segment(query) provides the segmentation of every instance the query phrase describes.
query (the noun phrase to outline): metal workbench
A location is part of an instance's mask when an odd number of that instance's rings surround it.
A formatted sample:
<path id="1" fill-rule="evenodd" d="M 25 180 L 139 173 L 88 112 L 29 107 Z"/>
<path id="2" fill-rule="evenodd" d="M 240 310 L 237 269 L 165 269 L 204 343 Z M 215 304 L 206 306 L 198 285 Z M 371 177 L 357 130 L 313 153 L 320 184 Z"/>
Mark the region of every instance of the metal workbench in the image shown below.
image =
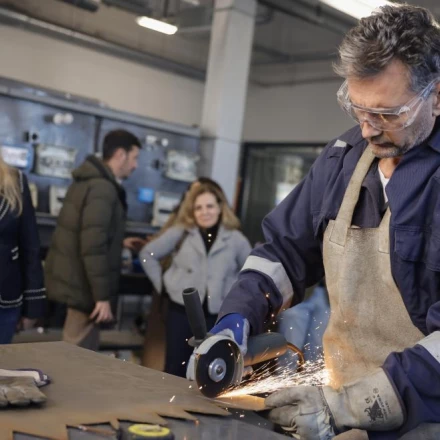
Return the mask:
<path id="1" fill-rule="evenodd" d="M 186 421 L 175 419 L 167 419 L 167 426 L 175 436 L 175 440 L 242 440 L 285 440 L 286 436 L 269 431 L 267 426 L 271 426 L 269 422 L 257 416 L 251 423 L 244 422 L 230 418 L 202 416 L 200 416 L 198 425 L 190 421 Z M 117 437 L 108 437 L 82 432 L 77 429 L 69 428 L 69 440 L 116 440 Z M 47 440 L 41 437 L 38 437 L 21 434 L 14 434 L 14 440 Z M 122 433 L 120 440 L 129 440 L 129 435 L 127 430 L 131 423 L 121 423 Z M 110 427 L 105 425 L 99 425 L 99 427 L 110 429 Z M 264 423 L 268 423 L 265 428 Z M 249 416 L 247 414 L 244 419 Z"/>
<path id="2" fill-rule="evenodd" d="M 45 439 L 44 434 L 52 432 L 52 438 L 67 440 L 63 426 L 70 425 L 101 423 L 106 420 L 119 420 L 123 432 L 122 440 L 128 440 L 127 427 L 131 424 L 123 421 L 133 417 L 133 421 L 156 423 L 165 421 L 174 434 L 176 440 L 240 440 L 281 439 L 286 437 L 271 431 L 272 424 L 255 413 L 233 409 L 230 416 L 224 416 L 225 412 L 211 401 L 200 394 L 184 379 L 115 359 L 61 342 L 44 343 L 14 344 L 0 347 L 0 367 L 5 368 L 38 368 L 52 377 L 53 383 L 42 389 L 49 399 L 43 408 L 6 409 L 0 411 L 0 438 L 13 430 L 15 440 Z M 68 428 L 68 440 L 97 440 L 101 439 L 116 440 L 116 435 L 112 437 L 83 432 L 73 428 Z M 20 429 L 26 432 L 38 432 L 38 436 L 20 434 Z M 185 410 L 198 420 L 185 420 L 189 415 Z M 102 425 L 108 430 L 112 429 L 110 425 Z M 162 418 L 155 422 L 159 413 Z"/>

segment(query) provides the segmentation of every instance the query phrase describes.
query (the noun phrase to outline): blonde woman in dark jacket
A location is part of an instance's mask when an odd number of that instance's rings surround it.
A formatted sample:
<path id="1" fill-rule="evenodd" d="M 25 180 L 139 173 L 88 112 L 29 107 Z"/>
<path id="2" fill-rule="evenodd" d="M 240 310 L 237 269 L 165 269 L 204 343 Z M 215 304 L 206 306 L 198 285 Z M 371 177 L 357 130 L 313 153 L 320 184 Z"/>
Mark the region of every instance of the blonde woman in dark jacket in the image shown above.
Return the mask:
<path id="1" fill-rule="evenodd" d="M 251 249 L 249 242 L 239 230 L 240 224 L 228 204 L 223 192 L 213 185 L 206 183 L 198 185 L 190 191 L 183 207 L 180 211 L 175 225 L 143 248 L 140 257 L 144 270 L 158 292 L 166 292 L 170 300 L 167 317 L 167 338 L 165 372 L 184 377 L 186 370 L 186 364 L 193 350 L 187 345 L 187 340 L 192 336 L 183 305 L 182 290 L 187 287 L 194 287 L 198 289 L 205 312 L 208 328 L 213 326 L 224 297 L 236 279 Z M 171 267 L 163 274 L 160 260 L 169 255 L 172 255 Z"/>
<path id="2" fill-rule="evenodd" d="M 26 177 L 19 171 L 7 165 L 0 156 L 0 344 L 6 344 L 10 343 L 17 327 L 29 328 L 34 325 L 36 319 L 44 316 L 46 303 L 46 299 L 40 255 L 40 245 L 34 210 Z"/>

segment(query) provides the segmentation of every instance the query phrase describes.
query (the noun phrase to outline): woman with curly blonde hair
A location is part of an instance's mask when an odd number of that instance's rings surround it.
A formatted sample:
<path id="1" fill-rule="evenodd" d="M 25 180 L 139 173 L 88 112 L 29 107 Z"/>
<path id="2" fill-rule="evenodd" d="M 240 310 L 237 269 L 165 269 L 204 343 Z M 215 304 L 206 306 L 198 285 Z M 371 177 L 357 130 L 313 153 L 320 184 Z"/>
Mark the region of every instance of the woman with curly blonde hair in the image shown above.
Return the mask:
<path id="1" fill-rule="evenodd" d="M 229 205 L 223 192 L 219 186 L 207 182 L 196 185 L 190 189 L 184 203 L 178 213 L 174 226 L 165 231 L 161 236 L 147 244 L 139 254 L 144 270 L 158 292 L 166 292 L 170 300 L 167 317 L 167 339 L 165 372 L 185 377 L 186 364 L 192 351 L 186 341 L 192 336 L 183 304 L 182 292 L 185 287 L 197 287 L 204 309 L 208 327 L 213 326 L 224 297 L 236 279 L 251 249 L 249 242 L 239 230 L 240 223 Z M 173 256 L 170 267 L 163 274 L 160 260 L 169 255 Z"/>

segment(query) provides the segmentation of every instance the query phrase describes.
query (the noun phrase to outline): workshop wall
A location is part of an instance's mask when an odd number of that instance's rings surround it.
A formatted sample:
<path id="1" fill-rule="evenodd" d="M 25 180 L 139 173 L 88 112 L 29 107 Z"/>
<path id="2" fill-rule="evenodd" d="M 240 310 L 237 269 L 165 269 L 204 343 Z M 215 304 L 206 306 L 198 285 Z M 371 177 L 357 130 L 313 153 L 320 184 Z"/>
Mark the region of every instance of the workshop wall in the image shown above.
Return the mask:
<path id="1" fill-rule="evenodd" d="M 72 93 L 99 100 L 113 108 L 167 121 L 189 125 L 198 125 L 201 119 L 204 85 L 201 81 L 194 80 L 137 64 L 34 33 L 0 25 L 0 57 L 8 62 L 0 63 L 0 75 L 19 80 Z M 244 141 L 300 142 L 327 141 L 351 126 L 349 120 L 338 108 L 335 96 L 339 82 L 327 82 L 284 87 L 263 88 L 251 85 L 248 96 L 243 137 Z"/>
<path id="2" fill-rule="evenodd" d="M 1 153 L 7 162 L 22 169 L 28 176 L 36 210 L 42 246 L 47 248 L 60 209 L 67 189 L 71 181 L 71 170 L 83 162 L 88 154 L 100 154 L 104 136 L 111 130 L 123 128 L 130 131 L 140 139 L 143 147 L 139 155 L 138 168 L 123 184 L 127 192 L 128 212 L 127 233 L 144 235 L 155 232 L 154 227 L 161 225 L 167 215 L 179 201 L 189 182 L 195 179 L 191 159 L 198 155 L 198 130 L 184 129 L 177 125 L 164 124 L 114 111 L 107 111 L 104 115 L 97 113 L 99 107 L 83 105 L 78 112 L 74 102 L 48 96 L 37 97 L 25 89 L 4 80 L 0 86 L 0 143 Z"/>
<path id="3" fill-rule="evenodd" d="M 353 126 L 353 122 L 342 112 L 337 103 L 336 93 L 342 81 L 331 81 L 331 82 L 264 88 L 251 86 L 248 94 L 247 107 L 243 137 L 246 141 L 265 142 L 327 142 Z"/>
<path id="4" fill-rule="evenodd" d="M 99 100 L 113 108 L 167 121 L 191 126 L 200 122 L 204 87 L 202 82 L 193 80 L 128 61 L 24 30 L 0 25 L 0 57 L 3 61 L 0 65 L 0 76 L 2 76 Z"/>

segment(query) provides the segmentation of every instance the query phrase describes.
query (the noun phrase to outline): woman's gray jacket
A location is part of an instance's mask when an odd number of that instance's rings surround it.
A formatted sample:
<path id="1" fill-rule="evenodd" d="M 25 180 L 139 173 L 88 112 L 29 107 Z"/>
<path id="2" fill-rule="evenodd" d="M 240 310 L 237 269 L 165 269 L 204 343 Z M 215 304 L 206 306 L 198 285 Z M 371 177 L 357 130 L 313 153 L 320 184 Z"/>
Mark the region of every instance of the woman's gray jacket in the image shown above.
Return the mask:
<path id="1" fill-rule="evenodd" d="M 159 237 L 146 245 L 140 252 L 140 259 L 144 270 L 158 292 L 162 292 L 162 278 L 164 287 L 171 300 L 178 304 L 183 305 L 182 291 L 186 288 L 193 287 L 198 289 L 202 304 L 207 296 L 208 311 L 212 314 L 217 314 L 223 300 L 235 281 L 251 249 L 250 243 L 244 235 L 238 230 L 229 230 L 220 225 L 215 241 L 208 254 L 201 235 L 197 227 L 186 230 L 182 227 L 172 227 Z M 173 254 L 172 263 L 168 270 L 163 275 L 160 260 L 171 254 Z"/>

